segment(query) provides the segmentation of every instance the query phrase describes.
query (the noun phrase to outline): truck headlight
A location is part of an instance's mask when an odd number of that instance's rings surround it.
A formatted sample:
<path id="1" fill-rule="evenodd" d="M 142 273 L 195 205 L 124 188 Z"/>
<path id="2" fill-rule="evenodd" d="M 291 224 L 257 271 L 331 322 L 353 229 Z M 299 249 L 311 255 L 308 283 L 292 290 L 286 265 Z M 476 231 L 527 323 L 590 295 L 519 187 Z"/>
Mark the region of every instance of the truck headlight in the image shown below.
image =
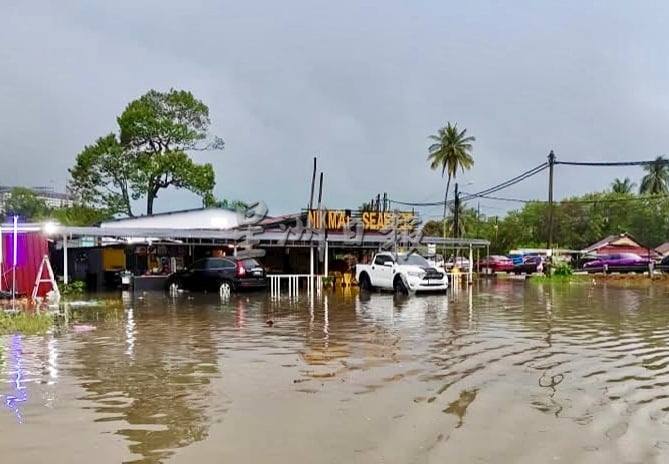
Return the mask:
<path id="1" fill-rule="evenodd" d="M 408 274 L 409 276 L 414 277 L 421 279 L 422 279 L 425 274 L 424 272 L 418 271 L 409 271 Z"/>

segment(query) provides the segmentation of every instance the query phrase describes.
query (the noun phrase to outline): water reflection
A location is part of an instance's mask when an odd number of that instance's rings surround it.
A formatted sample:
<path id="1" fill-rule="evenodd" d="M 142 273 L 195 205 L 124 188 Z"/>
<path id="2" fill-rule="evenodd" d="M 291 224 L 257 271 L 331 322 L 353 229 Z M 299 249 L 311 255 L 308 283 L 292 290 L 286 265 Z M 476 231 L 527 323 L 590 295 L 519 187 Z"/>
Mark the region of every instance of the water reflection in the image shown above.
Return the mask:
<path id="1" fill-rule="evenodd" d="M 81 379 L 81 384 L 88 393 L 80 399 L 95 404 L 92 408 L 99 416 L 95 422 L 110 422 L 124 424 L 115 432 L 128 440 L 130 452 L 138 456 L 137 462 L 162 462 L 175 449 L 206 438 L 211 415 L 221 411 L 220 405 L 208 398 L 212 393 L 209 387 L 211 378 L 219 375 L 217 349 L 205 315 L 194 313 L 176 318 L 171 315 L 168 307 L 162 310 L 153 306 L 139 304 L 125 311 L 126 319 L 120 327 L 115 325 L 99 327 L 98 331 L 85 334 L 78 341 L 73 353 L 81 365 L 71 369 L 71 373 Z"/>
<path id="2" fill-rule="evenodd" d="M 25 372 L 22 363 L 23 350 L 21 336 L 16 334 L 12 336 L 8 351 L 8 359 L 5 368 L 5 374 L 10 378 L 12 390 L 4 395 L 4 401 L 5 407 L 12 411 L 19 424 L 23 423 L 23 419 L 21 409 L 22 404 L 26 402 L 28 398 L 28 392 L 24 383 Z"/>
<path id="3" fill-rule="evenodd" d="M 47 337 L 2 337 L 0 376 L 5 417 L 29 432 L 20 446 L 8 448 L 8 463 L 13 461 L 42 417 L 54 423 L 90 413 L 84 431 L 77 429 L 77 442 L 92 440 L 105 429 L 120 437 L 136 462 L 165 462 L 175 453 L 211 448 L 212 452 L 198 451 L 176 462 L 265 462 L 275 458 L 282 462 L 305 462 L 298 449 L 323 441 L 333 453 L 333 462 L 424 462 L 419 455 L 392 457 L 413 450 L 409 441 L 430 438 L 435 443 L 416 443 L 415 449 L 448 449 L 447 455 L 462 462 L 518 462 L 518 454 L 505 457 L 485 447 L 484 437 L 503 436 L 511 422 L 515 433 L 528 439 L 514 452 L 541 453 L 546 440 L 537 430 L 550 431 L 554 444 L 567 455 L 577 446 L 596 446 L 597 450 L 615 450 L 631 442 L 626 461 L 654 462 L 647 457 L 666 448 L 658 447 L 669 428 L 669 315 L 664 305 L 668 292 L 659 288 L 636 290 L 595 286 L 544 286 L 515 281 L 482 282 L 446 295 L 414 296 L 338 291 L 312 297 L 270 299 L 263 295 L 234 295 L 223 301 L 216 296 L 125 296 L 116 302 L 72 310 L 71 321 L 93 323 L 95 330 L 76 334 L 65 325 Z M 373 450 L 377 455 L 346 454 L 351 450 Z M 260 436 L 269 443 L 263 448 L 252 444 Z M 403 440 L 387 438 L 396 432 Z"/>

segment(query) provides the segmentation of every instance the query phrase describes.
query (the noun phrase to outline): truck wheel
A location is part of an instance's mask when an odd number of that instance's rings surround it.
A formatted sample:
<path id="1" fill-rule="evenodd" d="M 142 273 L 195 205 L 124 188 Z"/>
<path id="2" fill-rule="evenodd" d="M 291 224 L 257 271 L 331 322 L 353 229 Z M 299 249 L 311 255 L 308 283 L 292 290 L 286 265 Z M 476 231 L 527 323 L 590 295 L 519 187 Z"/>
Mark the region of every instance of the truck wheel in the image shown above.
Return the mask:
<path id="1" fill-rule="evenodd" d="M 393 289 L 396 294 L 408 295 L 409 292 L 400 276 L 397 276 L 394 280 L 393 285 Z"/>
<path id="2" fill-rule="evenodd" d="M 359 282 L 359 286 L 361 290 L 367 291 L 371 291 L 373 288 L 371 284 L 371 282 L 368 275 L 364 273 L 360 275 Z"/>

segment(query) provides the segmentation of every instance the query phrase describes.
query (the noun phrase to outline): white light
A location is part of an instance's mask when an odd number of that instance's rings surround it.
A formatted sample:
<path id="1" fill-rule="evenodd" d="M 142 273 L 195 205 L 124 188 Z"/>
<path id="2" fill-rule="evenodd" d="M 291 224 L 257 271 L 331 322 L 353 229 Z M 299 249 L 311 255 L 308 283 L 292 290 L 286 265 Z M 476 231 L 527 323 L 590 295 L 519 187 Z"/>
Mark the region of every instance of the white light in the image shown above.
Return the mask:
<path id="1" fill-rule="evenodd" d="M 57 223 L 51 222 L 47 222 L 46 224 L 45 222 L 43 229 L 44 233 L 48 235 L 52 235 L 56 233 L 57 232 L 59 227 Z"/>

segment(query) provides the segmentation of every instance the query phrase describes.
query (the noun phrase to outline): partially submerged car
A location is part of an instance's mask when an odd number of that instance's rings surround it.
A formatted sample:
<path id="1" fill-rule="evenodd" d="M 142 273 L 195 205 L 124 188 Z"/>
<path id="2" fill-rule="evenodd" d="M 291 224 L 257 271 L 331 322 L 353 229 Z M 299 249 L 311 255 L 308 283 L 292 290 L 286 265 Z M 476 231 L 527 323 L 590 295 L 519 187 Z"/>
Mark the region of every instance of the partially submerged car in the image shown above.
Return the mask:
<path id="1" fill-rule="evenodd" d="M 166 288 L 171 294 L 184 290 L 192 292 L 217 292 L 222 296 L 228 296 L 233 292 L 252 289 L 261 290 L 267 288 L 267 278 L 265 269 L 258 261 L 253 258 L 221 257 L 212 257 L 198 260 L 188 267 L 172 274 L 167 278 Z"/>
<path id="2" fill-rule="evenodd" d="M 614 253 L 600 256 L 596 259 L 587 262 L 583 265 L 583 269 L 589 272 L 643 272 L 649 270 L 649 266 L 652 261 L 650 258 L 640 256 L 633 253 Z"/>
<path id="3" fill-rule="evenodd" d="M 380 289 L 387 290 L 392 290 L 398 293 L 406 294 L 410 292 L 429 291 L 445 291 L 448 286 L 448 276 L 444 269 L 431 266 L 426 259 L 415 253 L 396 253 L 384 252 L 375 254 L 371 264 L 357 264 L 356 269 L 356 278 L 361 289 L 366 290 Z"/>

